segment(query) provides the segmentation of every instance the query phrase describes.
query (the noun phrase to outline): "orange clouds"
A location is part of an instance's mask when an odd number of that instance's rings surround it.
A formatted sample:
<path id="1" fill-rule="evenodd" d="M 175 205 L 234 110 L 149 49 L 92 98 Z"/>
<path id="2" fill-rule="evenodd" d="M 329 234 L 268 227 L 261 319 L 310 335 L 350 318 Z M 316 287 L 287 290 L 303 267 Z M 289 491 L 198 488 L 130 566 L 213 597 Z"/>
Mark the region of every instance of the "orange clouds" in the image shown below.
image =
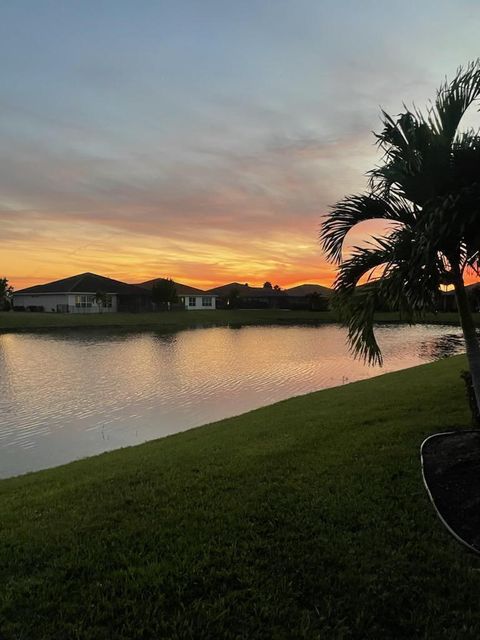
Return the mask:
<path id="1" fill-rule="evenodd" d="M 63 277 L 88 270 L 131 282 L 139 282 L 158 276 L 169 276 L 186 283 L 201 287 L 213 286 L 234 280 L 260 285 L 267 279 L 284 286 L 309 281 L 330 284 L 332 280 L 332 269 L 324 264 L 314 237 L 300 234 L 283 238 L 281 234 L 274 234 L 269 238 L 254 238 L 247 243 L 241 241 L 238 247 L 223 241 L 186 239 L 182 242 L 174 238 L 160 237 L 137 234 L 130 238 L 121 233 L 99 233 L 97 228 L 92 228 L 90 241 L 84 236 L 76 242 L 72 240 L 69 229 L 55 223 L 50 223 L 51 232 L 35 243 L 19 240 L 2 252 L 2 265 L 8 265 L 7 274 L 16 288 Z M 88 230 L 83 227 L 82 235 Z"/>
<path id="2" fill-rule="evenodd" d="M 167 166 L 146 167 L 144 175 L 113 179 L 118 163 L 94 163 L 90 170 L 86 161 L 69 158 L 63 161 L 47 156 L 41 161 L 35 149 L 28 165 L 14 188 L 9 184 L 10 193 L 0 213 L 3 235 L 0 269 L 17 288 L 66 276 L 83 271 L 92 271 L 131 282 L 138 282 L 165 275 L 203 288 L 235 280 L 258 284 L 271 280 L 283 286 L 305 282 L 316 282 L 328 285 L 333 281 L 333 268 L 326 264 L 317 241 L 320 219 L 328 204 L 341 194 L 333 182 L 333 175 L 338 172 L 354 181 L 364 160 L 356 137 L 349 141 L 325 142 L 313 139 L 276 141 L 265 148 L 242 153 L 222 151 L 219 158 L 201 155 L 201 162 L 173 162 Z M 344 162 L 345 146 L 349 149 L 348 160 Z"/>
<path id="3" fill-rule="evenodd" d="M 256 285 L 268 280 L 284 287 L 307 282 L 332 285 L 335 268 L 326 263 L 317 240 L 321 216 L 331 204 L 348 193 L 363 190 L 365 183 L 362 173 L 375 162 L 375 150 L 369 143 L 369 133 L 350 132 L 336 141 L 313 136 L 274 138 L 252 149 L 203 148 L 185 157 L 164 157 L 151 154 L 91 158 L 87 155 L 45 153 L 34 145 L 14 152 L 9 166 L 0 177 L 0 190 L 4 195 L 0 212 L 2 251 L 0 255 L 0 276 L 6 275 L 17 289 L 86 271 L 91 271 L 129 282 L 139 282 L 162 276 L 205 288 L 236 280 Z M 363 223 L 349 235 L 346 249 L 387 228 L 378 223 Z"/>

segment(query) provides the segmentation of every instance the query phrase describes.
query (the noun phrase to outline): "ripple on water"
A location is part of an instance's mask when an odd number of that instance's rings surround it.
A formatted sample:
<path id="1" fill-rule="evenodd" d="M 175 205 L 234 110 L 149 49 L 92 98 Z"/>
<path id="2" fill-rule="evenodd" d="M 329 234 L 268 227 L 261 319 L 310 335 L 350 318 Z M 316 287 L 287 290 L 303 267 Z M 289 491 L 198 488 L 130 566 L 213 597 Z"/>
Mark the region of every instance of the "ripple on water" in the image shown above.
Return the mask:
<path id="1" fill-rule="evenodd" d="M 372 369 L 352 359 L 345 344 L 345 332 L 337 325 L 317 327 L 249 327 L 241 329 L 218 328 L 184 331 L 169 337 L 151 333 L 109 336 L 91 331 L 41 335 L 7 334 L 0 337 L 0 477 L 59 464 L 80 457 L 162 436 L 238 413 L 289 397 L 418 364 L 463 351 L 463 341 L 459 330 L 441 326 L 379 327 L 377 333 L 385 358 L 384 370 Z"/>

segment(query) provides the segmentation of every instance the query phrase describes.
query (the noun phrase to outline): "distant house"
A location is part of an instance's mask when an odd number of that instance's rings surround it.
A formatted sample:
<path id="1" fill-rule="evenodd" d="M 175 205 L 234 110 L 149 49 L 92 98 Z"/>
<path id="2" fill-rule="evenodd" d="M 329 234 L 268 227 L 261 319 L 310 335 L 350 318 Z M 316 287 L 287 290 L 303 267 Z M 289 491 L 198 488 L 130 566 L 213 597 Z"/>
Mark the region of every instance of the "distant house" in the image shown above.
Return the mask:
<path id="1" fill-rule="evenodd" d="M 332 290 L 325 286 L 317 284 L 303 284 L 291 288 L 286 290 L 286 292 L 289 296 L 302 297 L 314 294 L 322 295 L 328 298 L 332 294 Z"/>
<path id="2" fill-rule="evenodd" d="M 455 292 L 452 288 L 448 291 L 440 291 L 437 302 L 437 311 L 457 311 L 457 306 Z M 465 288 L 469 301 L 470 307 L 473 312 L 480 312 L 480 283 L 478 282 L 466 286 Z"/>
<path id="3" fill-rule="evenodd" d="M 188 286 L 181 283 L 175 282 L 175 287 L 179 300 L 179 304 L 187 310 L 215 310 L 216 308 L 217 295 L 213 293 L 207 292 L 200 289 Z M 137 285 L 151 292 L 153 285 L 160 279 L 154 279 Z"/>
<path id="4" fill-rule="evenodd" d="M 13 308 L 18 311 L 36 311 L 74 313 L 89 313 L 126 311 L 131 312 L 149 310 L 151 305 L 149 292 L 135 285 L 131 285 L 123 282 L 87 272 L 60 280 L 41 285 L 36 285 L 13 293 Z"/>
<path id="5" fill-rule="evenodd" d="M 272 288 L 256 287 L 252 287 L 247 284 L 242 284 L 235 282 L 216 287 L 209 290 L 208 293 L 218 296 L 222 307 L 227 308 L 237 306 L 244 309 L 255 308 L 279 308 L 283 306 L 282 303 L 284 296 L 284 292 L 276 290 Z"/>
<path id="6" fill-rule="evenodd" d="M 326 287 L 315 284 L 306 284 L 288 289 L 277 289 L 266 287 L 252 287 L 247 284 L 234 282 L 208 290 L 209 292 L 219 296 L 219 305 L 227 308 L 231 306 L 247 309 L 275 308 L 286 309 L 312 309 L 312 296 L 318 296 L 327 301 L 332 291 Z"/>
<path id="7" fill-rule="evenodd" d="M 154 279 L 138 284 L 130 284 L 88 272 L 45 284 L 32 286 L 15 292 L 13 296 L 14 311 L 36 311 L 74 313 L 110 313 L 119 311 L 132 312 L 151 311 L 159 308 L 152 303 L 152 286 L 161 279 Z M 260 309 L 265 308 L 321 310 L 327 306 L 331 291 L 326 287 L 314 284 L 306 284 L 288 289 L 265 287 L 251 287 L 247 284 L 233 282 L 206 291 L 180 283 L 174 282 L 179 301 L 173 307 L 189 310 L 214 310 L 219 307 L 228 308 Z"/>
<path id="8" fill-rule="evenodd" d="M 288 300 L 288 305 L 290 309 L 328 310 L 329 306 L 330 298 L 332 294 L 332 290 L 330 288 L 316 284 L 303 284 L 284 290 Z"/>

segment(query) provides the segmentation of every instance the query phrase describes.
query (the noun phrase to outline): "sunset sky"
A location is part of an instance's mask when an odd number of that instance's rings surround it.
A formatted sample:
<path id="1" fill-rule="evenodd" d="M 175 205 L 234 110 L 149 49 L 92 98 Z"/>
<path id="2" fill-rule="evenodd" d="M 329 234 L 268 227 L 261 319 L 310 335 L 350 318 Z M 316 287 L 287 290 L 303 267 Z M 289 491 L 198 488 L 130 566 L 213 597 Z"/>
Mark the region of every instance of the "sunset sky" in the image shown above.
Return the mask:
<path id="1" fill-rule="evenodd" d="M 364 174 L 378 159 L 371 131 L 379 128 L 379 106 L 398 114 L 403 101 L 423 106 L 446 75 L 480 55 L 480 3 L 476 0 L 381 0 L 179 0 L 171 1 L 74 0 L 2 2 L 0 22 L 2 77 L 0 88 L 0 206 L 1 228 L 0 277 L 5 275 L 18 288 L 89 271 L 131 282 L 166 276 L 201 288 L 236 280 L 258 285 L 267 280 L 286 286 L 303 282 L 331 283 L 333 272 L 323 259 L 317 238 L 321 216 L 330 203 L 365 186 Z"/>

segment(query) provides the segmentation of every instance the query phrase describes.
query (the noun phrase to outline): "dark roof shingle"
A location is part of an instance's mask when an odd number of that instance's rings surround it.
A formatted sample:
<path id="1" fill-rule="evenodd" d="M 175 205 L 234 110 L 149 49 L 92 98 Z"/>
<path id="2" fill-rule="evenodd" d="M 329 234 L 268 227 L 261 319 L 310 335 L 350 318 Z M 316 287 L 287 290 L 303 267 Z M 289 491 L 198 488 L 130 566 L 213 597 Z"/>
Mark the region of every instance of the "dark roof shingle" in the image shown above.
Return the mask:
<path id="1" fill-rule="evenodd" d="M 21 294 L 74 293 L 95 293 L 100 292 L 113 294 L 134 295 L 148 294 L 140 286 L 132 285 L 116 280 L 95 274 L 87 272 L 41 285 L 35 285 L 15 292 L 15 295 Z"/>
<path id="2" fill-rule="evenodd" d="M 208 293 L 206 291 L 177 282 L 174 281 L 175 286 L 177 295 L 205 295 Z M 149 290 L 151 290 L 154 284 L 163 278 L 157 278 L 144 282 L 137 286 L 139 286 Z"/>
<path id="3" fill-rule="evenodd" d="M 280 296 L 288 296 L 301 297 L 309 295 L 315 292 L 327 296 L 331 295 L 331 290 L 327 287 L 315 284 L 306 284 L 297 286 L 290 289 L 286 289 L 276 290 L 271 288 L 261 287 L 251 287 L 245 284 L 241 284 L 234 282 L 228 284 L 216 287 L 209 290 L 210 293 L 214 293 L 220 296 L 228 296 L 233 289 L 237 290 L 240 298 L 263 298 L 267 297 L 272 298 Z"/>
<path id="4" fill-rule="evenodd" d="M 301 297 L 309 295 L 316 293 L 326 296 L 331 296 L 332 290 L 326 286 L 315 284 L 303 284 L 291 288 L 286 290 L 287 295 L 292 296 L 297 296 Z"/>
<path id="5" fill-rule="evenodd" d="M 282 291 L 278 291 L 274 289 L 261 287 L 251 287 L 245 284 L 241 284 L 233 282 L 228 284 L 219 286 L 208 290 L 208 293 L 220 296 L 225 296 L 230 294 L 232 290 L 237 290 L 240 297 L 256 298 L 263 297 L 276 297 L 285 293 Z"/>

